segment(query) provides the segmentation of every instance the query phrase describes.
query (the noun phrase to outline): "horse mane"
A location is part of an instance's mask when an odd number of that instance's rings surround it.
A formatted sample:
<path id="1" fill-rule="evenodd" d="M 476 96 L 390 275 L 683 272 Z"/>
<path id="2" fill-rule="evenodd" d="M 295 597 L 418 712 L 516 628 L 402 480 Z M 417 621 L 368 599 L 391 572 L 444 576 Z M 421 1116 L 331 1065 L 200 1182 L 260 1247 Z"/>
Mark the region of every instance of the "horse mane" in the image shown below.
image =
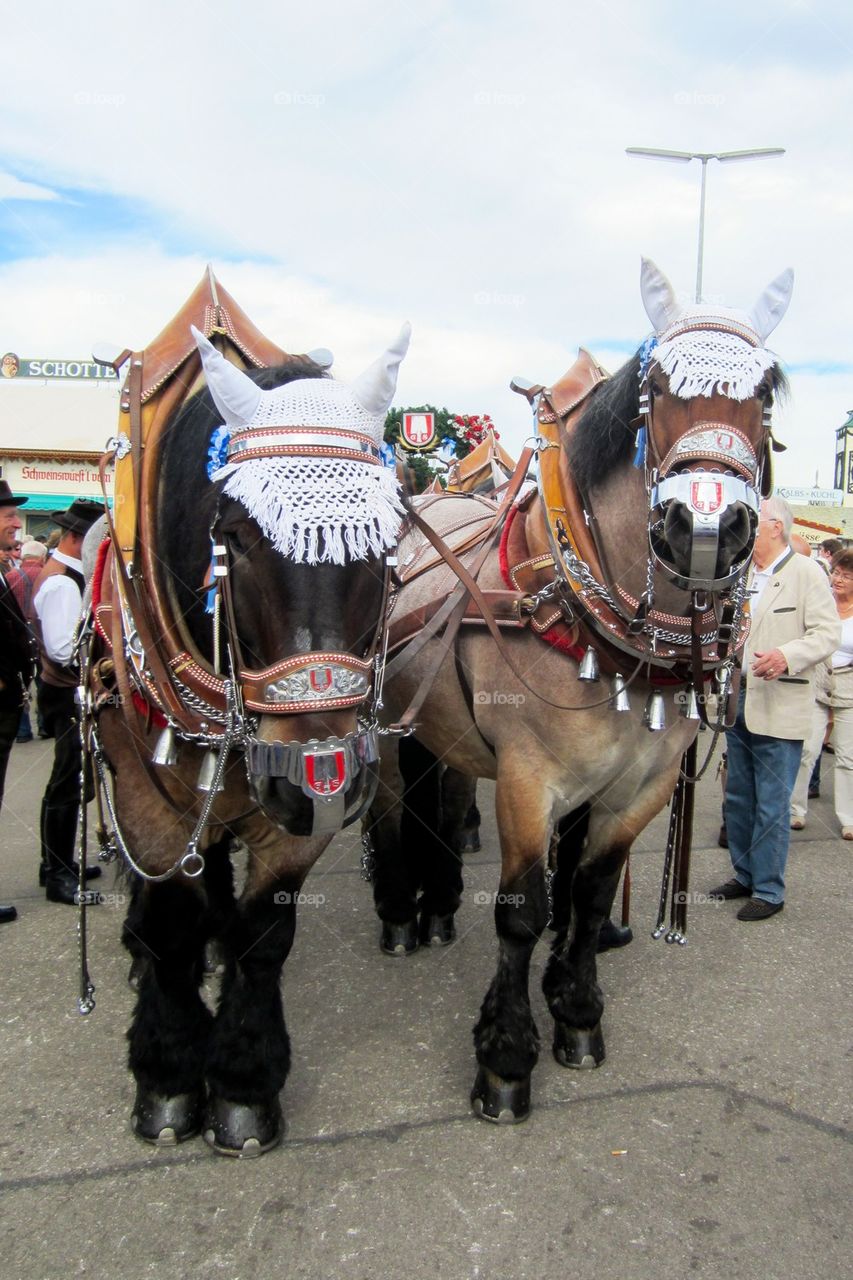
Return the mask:
<path id="1" fill-rule="evenodd" d="M 206 657 L 211 657 L 211 624 L 205 611 L 206 595 L 203 583 L 210 564 L 211 548 L 209 532 L 220 487 L 212 484 L 207 475 L 208 451 L 212 433 L 223 421 L 206 386 L 182 405 L 164 429 L 157 494 L 156 545 L 157 561 L 162 577 L 160 587 L 166 586 L 199 651 Z M 311 361 L 300 360 L 257 370 L 246 370 L 247 376 L 264 391 L 300 379 L 330 376 Z"/>
<path id="2" fill-rule="evenodd" d="M 640 356 L 639 351 L 611 377 L 597 385 L 579 419 L 568 445 L 568 459 L 575 481 L 583 494 L 601 483 L 612 471 L 632 454 L 636 443 L 636 431 L 630 426 L 639 413 L 639 382 Z"/>
<path id="3" fill-rule="evenodd" d="M 612 377 L 597 385 L 578 421 L 568 446 L 568 460 L 576 483 L 583 494 L 600 484 L 633 454 L 636 446 L 636 429 L 631 425 L 639 414 L 640 372 L 640 353 L 639 349 Z M 766 373 L 770 388 L 776 400 L 785 400 L 789 391 L 789 383 L 779 364 L 775 363 Z"/>

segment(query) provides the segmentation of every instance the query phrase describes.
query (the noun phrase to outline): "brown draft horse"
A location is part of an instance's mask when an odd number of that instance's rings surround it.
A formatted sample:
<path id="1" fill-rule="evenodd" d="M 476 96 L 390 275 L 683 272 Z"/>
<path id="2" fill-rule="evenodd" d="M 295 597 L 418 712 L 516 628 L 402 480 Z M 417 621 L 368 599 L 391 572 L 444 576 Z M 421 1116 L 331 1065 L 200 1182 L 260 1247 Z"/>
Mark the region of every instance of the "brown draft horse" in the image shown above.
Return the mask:
<path id="1" fill-rule="evenodd" d="M 531 624 L 503 629 L 501 646 L 471 618 L 449 645 L 437 628 L 425 644 L 416 639 L 391 663 L 384 695 L 389 716 L 398 721 L 431 671 L 434 678 L 416 720 L 416 736 L 434 757 L 462 773 L 495 779 L 502 875 L 493 901 L 499 960 L 474 1033 L 478 1069 L 471 1102 L 484 1118 L 507 1123 L 526 1118 L 540 1041 L 528 999 L 529 959 L 549 916 L 545 861 L 554 824 L 575 823 L 553 884 L 555 936 L 543 986 L 555 1024 L 553 1053 L 566 1067 L 594 1067 L 603 1062 L 602 995 L 596 979 L 596 944 L 631 844 L 671 797 L 683 754 L 697 732 L 699 720 L 678 714 L 676 702 L 687 708 L 725 652 L 720 617 L 742 638 L 740 615 L 761 490 L 769 485 L 770 405 L 785 378 L 763 342 L 787 308 L 793 276 L 786 272 L 770 285 L 750 314 L 700 305 L 681 308 L 657 267 L 644 262 L 641 291 L 655 334 L 614 378 L 604 379 L 587 356 L 552 390 L 531 389 L 539 436 L 539 492 L 517 501 L 500 544 L 487 553 L 476 583 L 487 603 L 520 586 L 534 608 Z M 416 526 L 402 539 L 399 555 L 403 583 L 392 614 L 392 640 L 410 640 L 457 584 L 454 575 Z M 484 499 L 447 496 L 413 500 L 414 511 L 471 565 L 494 516 Z M 370 815 L 377 857 L 388 865 L 399 840 L 401 806 L 381 794 Z M 386 924 L 402 927 L 417 905 L 392 891 L 376 898 Z M 452 884 L 443 900 L 433 894 L 428 913 L 453 913 L 460 885 Z M 577 523 L 595 531 L 587 561 L 598 560 L 595 574 L 584 561 Z M 389 789 L 400 786 L 396 762 L 383 753 L 383 780 Z M 690 663 L 692 619 L 699 622 L 700 677 Z M 601 680 L 578 635 L 599 652 Z M 668 712 L 665 730 L 658 729 L 662 708 Z"/>

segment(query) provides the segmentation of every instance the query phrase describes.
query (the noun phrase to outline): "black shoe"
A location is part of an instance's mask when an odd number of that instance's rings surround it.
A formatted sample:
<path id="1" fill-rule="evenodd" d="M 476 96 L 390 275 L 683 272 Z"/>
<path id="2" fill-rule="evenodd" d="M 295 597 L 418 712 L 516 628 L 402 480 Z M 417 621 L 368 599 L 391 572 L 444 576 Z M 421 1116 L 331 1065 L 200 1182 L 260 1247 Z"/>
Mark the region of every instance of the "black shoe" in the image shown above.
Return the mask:
<path id="1" fill-rule="evenodd" d="M 815 787 L 810 787 L 807 793 L 808 799 L 813 799 L 820 798 L 820 790 L 819 785 Z"/>
<path id="2" fill-rule="evenodd" d="M 12 922 L 16 919 L 18 914 L 16 908 L 11 905 L 0 905 L 0 923 Z"/>
<path id="3" fill-rule="evenodd" d="M 633 934 L 630 926 L 618 926 L 609 917 L 601 924 L 597 946 L 597 952 L 601 953 L 607 950 L 627 946 L 633 939 Z"/>
<path id="4" fill-rule="evenodd" d="M 734 878 L 709 891 L 709 897 L 730 900 L 744 897 L 749 898 L 751 895 L 751 890 Z"/>
<path id="5" fill-rule="evenodd" d="M 726 825 L 724 822 L 720 828 L 717 842 L 719 847 L 728 849 L 729 845 Z"/>
<path id="6" fill-rule="evenodd" d="M 79 905 L 79 889 L 78 878 L 66 868 L 49 872 L 46 878 L 45 893 L 47 900 L 68 905 Z M 86 895 L 88 905 L 96 905 L 100 903 L 101 897 L 96 891 Z"/>
<path id="7" fill-rule="evenodd" d="M 766 919 L 782 910 L 785 902 L 773 903 L 752 896 L 749 901 L 737 912 L 736 918 L 741 921 L 754 921 Z"/>
<path id="8" fill-rule="evenodd" d="M 27 736 L 16 736 L 15 743 L 27 743 L 33 741 L 33 735 L 31 734 Z"/>
<path id="9" fill-rule="evenodd" d="M 99 878 L 102 873 L 102 868 L 96 864 L 94 865 L 87 865 L 85 878 L 87 882 Z M 40 887 L 45 887 L 48 875 L 46 864 L 42 861 L 39 868 L 38 882 Z M 75 862 L 72 865 L 72 872 L 75 878 L 79 878 L 79 864 Z"/>

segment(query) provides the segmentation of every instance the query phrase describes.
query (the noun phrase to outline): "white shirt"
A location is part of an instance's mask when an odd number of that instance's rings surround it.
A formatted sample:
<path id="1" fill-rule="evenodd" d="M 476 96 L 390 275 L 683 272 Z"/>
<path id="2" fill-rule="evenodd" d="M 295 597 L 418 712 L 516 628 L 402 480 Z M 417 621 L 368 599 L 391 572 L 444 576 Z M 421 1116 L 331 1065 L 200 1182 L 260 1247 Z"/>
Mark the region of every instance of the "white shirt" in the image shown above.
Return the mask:
<path id="1" fill-rule="evenodd" d="M 835 670 L 853 665 L 853 616 L 841 620 L 842 633 L 839 648 L 832 654 L 831 661 L 832 668 Z"/>
<path id="2" fill-rule="evenodd" d="M 74 652 L 74 640 L 82 606 L 81 594 L 74 580 L 67 575 L 56 574 L 48 578 L 39 589 L 35 602 L 35 609 L 41 623 L 43 644 L 49 658 L 60 665 L 68 665 L 72 660 Z M 55 550 L 52 558 L 83 575 L 82 561 Z"/>
<path id="3" fill-rule="evenodd" d="M 786 546 L 780 554 L 768 565 L 762 569 L 754 566 L 749 595 L 752 610 L 756 607 L 766 586 L 770 580 L 775 570 L 781 562 L 790 553 L 790 548 Z"/>

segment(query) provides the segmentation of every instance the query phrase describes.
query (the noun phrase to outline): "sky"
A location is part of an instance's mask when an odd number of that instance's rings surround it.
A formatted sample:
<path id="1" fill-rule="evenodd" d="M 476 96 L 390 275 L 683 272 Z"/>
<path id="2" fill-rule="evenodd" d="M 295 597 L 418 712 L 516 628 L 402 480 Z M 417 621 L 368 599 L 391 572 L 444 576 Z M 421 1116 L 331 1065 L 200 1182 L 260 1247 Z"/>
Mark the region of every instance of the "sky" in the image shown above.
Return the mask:
<path id="1" fill-rule="evenodd" d="M 0 60 L 0 348 L 23 355 L 86 358 L 99 341 L 139 349 L 159 332 L 198 283 L 207 264 L 262 330 L 288 351 L 331 347 L 338 377 L 354 376 L 410 319 L 415 333 L 398 385 L 398 405 L 439 404 L 458 412 L 491 413 L 509 450 L 516 452 L 531 428 L 527 403 L 507 389 L 513 375 L 548 384 L 562 375 L 581 344 L 614 371 L 650 331 L 638 291 L 641 255 L 653 258 L 687 302 L 695 285 L 701 167 L 626 157 L 629 145 L 708 152 L 784 146 L 784 157 L 707 166 L 704 298 L 749 308 L 782 268 L 795 268 L 790 311 L 768 342 L 790 374 L 792 395 L 776 414 L 776 435 L 789 447 L 776 461 L 777 484 L 831 486 L 836 431 L 853 407 L 853 351 L 849 303 L 853 273 L 853 13 L 841 0 L 719 0 L 714 5 L 624 0 L 383 3 L 151 0 L 135 11 L 96 1 L 29 0 L 5 26 Z"/>

